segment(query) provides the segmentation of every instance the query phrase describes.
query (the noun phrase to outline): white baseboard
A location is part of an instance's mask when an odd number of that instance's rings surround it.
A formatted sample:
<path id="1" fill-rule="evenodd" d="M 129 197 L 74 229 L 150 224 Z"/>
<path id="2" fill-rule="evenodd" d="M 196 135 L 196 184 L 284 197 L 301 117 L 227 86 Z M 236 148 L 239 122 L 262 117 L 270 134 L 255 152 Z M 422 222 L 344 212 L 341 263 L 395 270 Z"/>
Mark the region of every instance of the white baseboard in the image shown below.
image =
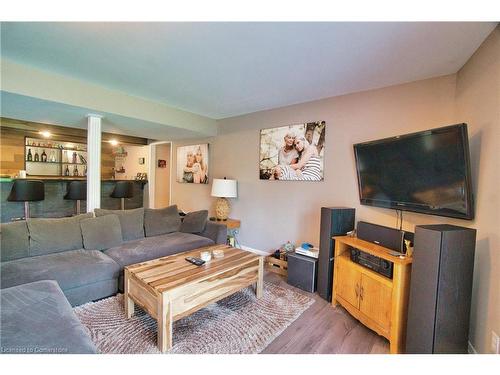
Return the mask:
<path id="1" fill-rule="evenodd" d="M 470 341 L 468 341 L 468 353 L 471 354 L 478 354 L 476 350 L 473 345 L 472 345 Z"/>
<path id="2" fill-rule="evenodd" d="M 240 245 L 241 249 L 247 251 L 255 253 L 259 255 L 267 256 L 271 254 L 271 253 L 264 251 L 256 249 L 244 245 Z"/>

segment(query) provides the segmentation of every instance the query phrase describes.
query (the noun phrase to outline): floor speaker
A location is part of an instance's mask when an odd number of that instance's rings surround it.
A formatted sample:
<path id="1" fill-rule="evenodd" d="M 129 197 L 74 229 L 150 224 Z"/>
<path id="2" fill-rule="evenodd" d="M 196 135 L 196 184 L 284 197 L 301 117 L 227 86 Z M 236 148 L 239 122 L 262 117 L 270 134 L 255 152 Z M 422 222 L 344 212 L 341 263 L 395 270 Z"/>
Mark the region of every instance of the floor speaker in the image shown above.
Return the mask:
<path id="1" fill-rule="evenodd" d="M 355 225 L 355 209 L 342 207 L 321 207 L 320 239 L 318 265 L 318 273 L 317 290 L 319 295 L 324 299 L 331 302 L 332 294 L 334 251 L 335 242 L 331 237 L 344 235 L 353 230 Z"/>
<path id="2" fill-rule="evenodd" d="M 465 354 L 468 350 L 468 338 L 474 262 L 476 230 L 468 228 L 449 225 L 425 225 L 416 227 L 409 299 L 406 344 L 406 352 L 414 354 L 429 354 L 433 353 L 450 354 Z"/>

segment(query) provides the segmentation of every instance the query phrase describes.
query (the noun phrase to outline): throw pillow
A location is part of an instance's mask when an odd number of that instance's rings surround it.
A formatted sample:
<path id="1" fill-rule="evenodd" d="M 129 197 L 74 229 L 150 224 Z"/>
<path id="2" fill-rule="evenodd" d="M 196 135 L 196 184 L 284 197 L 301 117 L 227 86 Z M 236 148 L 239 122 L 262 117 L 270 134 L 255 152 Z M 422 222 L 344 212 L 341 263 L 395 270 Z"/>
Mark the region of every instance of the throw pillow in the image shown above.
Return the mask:
<path id="1" fill-rule="evenodd" d="M 160 209 L 145 209 L 144 221 L 145 233 L 146 237 L 161 235 L 179 231 L 181 224 L 181 219 L 176 204 L 168 207 Z"/>
<path id="2" fill-rule="evenodd" d="M 86 219 L 81 221 L 80 223 L 83 239 L 84 248 L 90 250 L 103 250 L 121 245 L 123 241 L 121 227 L 119 219 L 117 215 L 106 215 L 99 217 Z"/>
<path id="3" fill-rule="evenodd" d="M 43 255 L 70 250 L 83 249 L 82 236 L 80 226 L 80 221 L 87 218 L 93 217 L 92 212 L 71 217 L 61 218 L 35 218 L 27 220 L 30 239 L 30 256 L 34 256 Z"/>
<path id="4" fill-rule="evenodd" d="M 144 208 L 136 208 L 138 209 L 122 210 L 118 210 L 96 209 L 95 210 L 96 217 L 115 214 L 117 215 L 121 225 L 123 240 L 126 241 L 144 238 Z"/>
<path id="5" fill-rule="evenodd" d="M 183 220 L 181 226 L 180 231 L 186 233 L 199 233 L 204 231 L 206 226 L 208 215 L 208 210 L 201 210 L 199 211 L 191 212 L 186 215 Z"/>
<path id="6" fill-rule="evenodd" d="M 29 234 L 26 221 L 16 221 L 18 222 L 4 223 L 0 224 L 0 240 L 1 262 L 13 260 L 21 258 L 29 257 Z"/>

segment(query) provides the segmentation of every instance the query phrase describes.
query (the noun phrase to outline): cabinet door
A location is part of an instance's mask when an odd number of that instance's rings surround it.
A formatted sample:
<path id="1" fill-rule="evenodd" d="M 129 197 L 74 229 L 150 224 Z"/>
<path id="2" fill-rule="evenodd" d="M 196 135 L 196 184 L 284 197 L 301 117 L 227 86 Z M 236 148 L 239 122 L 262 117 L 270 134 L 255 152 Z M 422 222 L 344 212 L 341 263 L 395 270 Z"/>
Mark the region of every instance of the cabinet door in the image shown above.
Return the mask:
<path id="1" fill-rule="evenodd" d="M 392 288 L 388 286 L 384 283 L 373 278 L 365 274 L 362 274 L 361 279 L 360 302 L 360 311 L 380 325 L 384 330 L 390 331 L 392 293 Z"/>
<path id="2" fill-rule="evenodd" d="M 337 267 L 336 272 L 338 272 L 336 280 L 337 285 L 335 286 L 337 294 L 356 308 L 359 309 L 359 294 L 361 278 L 361 274 L 356 268 L 352 266 L 350 262 L 342 258 L 336 260 L 338 263 Z"/>

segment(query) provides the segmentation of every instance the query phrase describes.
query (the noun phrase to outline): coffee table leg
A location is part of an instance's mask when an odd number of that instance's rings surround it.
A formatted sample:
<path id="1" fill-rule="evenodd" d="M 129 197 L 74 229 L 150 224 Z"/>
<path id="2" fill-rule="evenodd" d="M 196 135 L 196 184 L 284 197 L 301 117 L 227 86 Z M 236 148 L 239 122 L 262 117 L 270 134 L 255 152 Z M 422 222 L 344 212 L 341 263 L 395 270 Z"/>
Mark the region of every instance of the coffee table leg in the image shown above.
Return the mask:
<path id="1" fill-rule="evenodd" d="M 259 260 L 259 264 L 257 280 L 256 287 L 256 296 L 257 298 L 261 298 L 263 293 L 263 284 L 264 264 L 264 258 L 260 256 Z"/>
<path id="2" fill-rule="evenodd" d="M 133 300 L 129 297 L 129 284 L 130 280 L 129 277 L 129 273 L 125 268 L 124 275 L 124 300 L 125 314 L 127 318 L 131 318 L 134 313 L 135 307 L 134 309 L 134 304 Z"/>
<path id="3" fill-rule="evenodd" d="M 164 294 L 159 297 L 158 306 L 158 347 L 161 352 L 165 352 L 172 348 L 172 331 L 173 325 L 171 304 L 169 299 L 167 295 Z"/>

